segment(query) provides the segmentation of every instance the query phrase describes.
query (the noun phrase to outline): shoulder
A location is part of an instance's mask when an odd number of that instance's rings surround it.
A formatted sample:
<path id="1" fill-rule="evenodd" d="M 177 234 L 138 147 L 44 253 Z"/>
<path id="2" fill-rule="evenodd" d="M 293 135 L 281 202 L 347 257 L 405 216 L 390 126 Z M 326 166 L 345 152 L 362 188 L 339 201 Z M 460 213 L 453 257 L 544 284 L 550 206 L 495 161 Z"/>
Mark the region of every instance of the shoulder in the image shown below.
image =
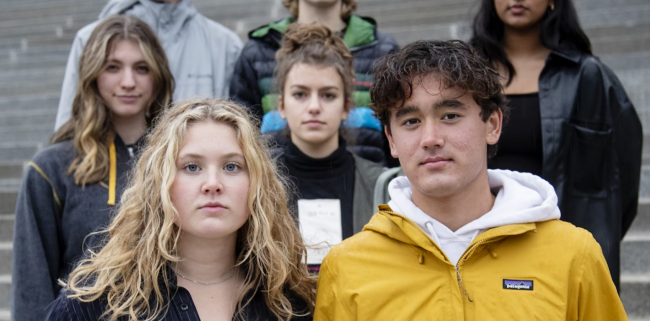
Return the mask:
<path id="1" fill-rule="evenodd" d="M 40 151 L 33 157 L 31 162 L 45 171 L 48 170 L 58 170 L 62 168 L 67 169 L 77 155 L 73 142 L 70 139 L 62 142 L 56 143 L 46 147 Z"/>
<path id="2" fill-rule="evenodd" d="M 548 221 L 536 223 L 537 230 L 537 234 L 542 237 L 539 241 L 546 244 L 555 246 L 564 253 L 569 253 L 572 255 L 577 256 L 583 255 L 587 251 L 592 251 L 595 249 L 602 253 L 599 245 L 591 233 L 585 229 L 574 226 L 573 224 L 556 219 Z M 576 246 L 567 247 L 566 244 L 572 244 Z"/>
<path id="3" fill-rule="evenodd" d="M 105 307 L 100 303 L 101 299 L 99 299 L 89 302 L 82 302 L 75 298 L 68 298 L 69 293 L 64 287 L 57 298 L 51 305 L 46 320 L 49 321 L 82 321 L 99 320 L 99 318 L 104 312 Z"/>
<path id="4" fill-rule="evenodd" d="M 367 160 L 353 153 L 350 153 L 354 156 L 355 164 L 356 168 L 361 175 L 372 178 L 375 182 L 381 173 L 388 170 L 380 164 Z"/>
<path id="5" fill-rule="evenodd" d="M 207 32 L 206 34 L 213 39 L 217 39 L 231 44 L 235 44 L 241 46 L 242 42 L 238 35 L 234 32 L 228 28 L 221 24 L 198 13 L 197 13 L 195 17 L 191 20 L 195 23 L 199 23 L 205 28 Z"/>
<path id="6" fill-rule="evenodd" d="M 394 52 L 399 50 L 399 46 L 394 38 L 378 30 L 376 32 L 376 39 L 378 42 L 378 46 L 380 50 L 388 53 L 389 52 Z"/>
<path id="7" fill-rule="evenodd" d="M 250 38 L 243 47 L 241 55 L 242 58 L 253 60 L 259 60 L 267 58 L 275 62 L 275 52 L 277 51 L 277 47 L 273 47 L 270 42 L 263 39 L 257 38 Z"/>

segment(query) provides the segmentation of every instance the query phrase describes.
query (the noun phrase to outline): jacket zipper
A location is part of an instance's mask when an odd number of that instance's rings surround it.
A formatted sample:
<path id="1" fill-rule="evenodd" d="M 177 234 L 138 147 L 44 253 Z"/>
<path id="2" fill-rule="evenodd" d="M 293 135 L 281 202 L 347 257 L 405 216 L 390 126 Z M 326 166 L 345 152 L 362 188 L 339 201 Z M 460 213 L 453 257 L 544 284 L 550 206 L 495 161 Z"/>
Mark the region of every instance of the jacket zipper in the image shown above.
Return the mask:
<path id="1" fill-rule="evenodd" d="M 390 211 L 390 213 L 394 214 L 401 217 L 419 230 L 428 238 L 432 241 L 432 245 L 433 243 L 448 261 L 449 260 L 433 239 L 417 224 L 408 218 L 400 214 Z M 469 302 L 473 302 L 473 300 L 465 288 L 463 282 L 462 278 L 460 274 L 458 264 L 455 267 L 457 274 L 457 281 L 460 289 L 467 298 L 468 298 Z M 496 236 L 492 238 L 487 238 L 475 243 L 469 248 L 465 252 L 465 253 L 462 257 L 463 260 L 466 260 L 469 255 L 474 248 L 481 244 L 486 242 L 497 238 Z"/>

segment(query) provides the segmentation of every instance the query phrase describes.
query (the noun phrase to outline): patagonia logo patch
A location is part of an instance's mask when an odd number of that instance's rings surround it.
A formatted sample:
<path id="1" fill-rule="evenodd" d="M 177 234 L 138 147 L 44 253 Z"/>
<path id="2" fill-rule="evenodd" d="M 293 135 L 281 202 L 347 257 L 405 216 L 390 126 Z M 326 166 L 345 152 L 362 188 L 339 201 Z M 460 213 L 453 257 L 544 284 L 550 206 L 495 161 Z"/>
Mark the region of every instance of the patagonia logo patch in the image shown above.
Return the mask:
<path id="1" fill-rule="evenodd" d="M 503 279 L 503 289 L 516 290 L 524 290 L 531 291 L 534 289 L 534 285 L 532 280 L 519 280 Z"/>

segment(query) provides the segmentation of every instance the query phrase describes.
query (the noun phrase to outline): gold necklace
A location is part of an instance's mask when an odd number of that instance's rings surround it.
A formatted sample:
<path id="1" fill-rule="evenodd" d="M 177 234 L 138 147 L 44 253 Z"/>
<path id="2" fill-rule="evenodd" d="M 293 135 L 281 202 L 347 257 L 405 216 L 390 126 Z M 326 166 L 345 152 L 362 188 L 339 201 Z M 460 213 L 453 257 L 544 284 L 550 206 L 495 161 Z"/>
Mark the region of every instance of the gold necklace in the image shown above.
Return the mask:
<path id="1" fill-rule="evenodd" d="M 206 285 L 206 286 L 210 285 L 214 285 L 223 283 L 231 279 L 237 274 L 235 269 L 235 271 L 232 273 L 233 274 L 225 279 L 224 279 L 217 282 L 209 283 L 202 282 L 191 279 L 183 275 L 177 271 L 176 272 L 177 275 L 184 279 L 199 285 Z"/>

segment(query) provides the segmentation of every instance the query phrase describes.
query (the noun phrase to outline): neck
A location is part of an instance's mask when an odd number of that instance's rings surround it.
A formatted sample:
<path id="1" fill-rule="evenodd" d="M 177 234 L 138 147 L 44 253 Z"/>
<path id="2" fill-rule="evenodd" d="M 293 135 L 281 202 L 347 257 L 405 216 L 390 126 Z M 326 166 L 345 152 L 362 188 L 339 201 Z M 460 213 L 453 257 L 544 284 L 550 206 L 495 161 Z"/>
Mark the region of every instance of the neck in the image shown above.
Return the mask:
<path id="1" fill-rule="evenodd" d="M 192 236 L 187 233 L 183 233 L 179 241 L 178 248 L 178 254 L 182 259 L 177 265 L 176 270 L 183 275 L 195 281 L 204 282 L 208 283 L 225 279 L 232 275 L 236 260 L 235 256 L 237 232 L 220 239 L 208 240 Z"/>
<path id="2" fill-rule="evenodd" d="M 120 137 L 126 145 L 130 145 L 135 143 L 141 137 L 146 133 L 146 122 L 145 115 L 144 114 L 135 117 L 125 118 L 121 118 L 113 116 L 111 120 L 115 131 Z"/>
<path id="3" fill-rule="evenodd" d="M 422 194 L 412 186 L 412 200 L 414 204 L 428 215 L 445 225 L 454 232 L 471 222 L 479 218 L 491 210 L 494 204 L 495 197 L 490 191 L 487 174 L 487 170 L 483 170 L 483 172 L 472 184 L 461 191 L 453 195 L 438 198 Z"/>
<path id="4" fill-rule="evenodd" d="M 309 24 L 315 22 L 322 23 L 335 32 L 342 30 L 346 26 L 345 22 L 341 19 L 341 1 L 336 1 L 335 3 L 326 5 L 315 5 L 303 0 L 299 0 L 299 12 L 297 22 L 300 24 Z"/>
<path id="5" fill-rule="evenodd" d="M 336 151 L 339 147 L 339 139 L 338 135 L 335 135 L 331 138 L 324 142 L 316 144 L 311 144 L 297 138 L 292 131 L 291 136 L 292 142 L 301 152 L 310 157 L 315 159 L 319 159 L 324 158 L 330 155 Z"/>
<path id="6" fill-rule="evenodd" d="M 527 56 L 527 57 L 545 54 L 548 54 L 548 49 L 544 47 L 540 40 L 540 25 L 538 24 L 528 28 L 520 28 L 518 29 L 504 26 L 504 49 L 508 57 L 520 57 Z"/>

